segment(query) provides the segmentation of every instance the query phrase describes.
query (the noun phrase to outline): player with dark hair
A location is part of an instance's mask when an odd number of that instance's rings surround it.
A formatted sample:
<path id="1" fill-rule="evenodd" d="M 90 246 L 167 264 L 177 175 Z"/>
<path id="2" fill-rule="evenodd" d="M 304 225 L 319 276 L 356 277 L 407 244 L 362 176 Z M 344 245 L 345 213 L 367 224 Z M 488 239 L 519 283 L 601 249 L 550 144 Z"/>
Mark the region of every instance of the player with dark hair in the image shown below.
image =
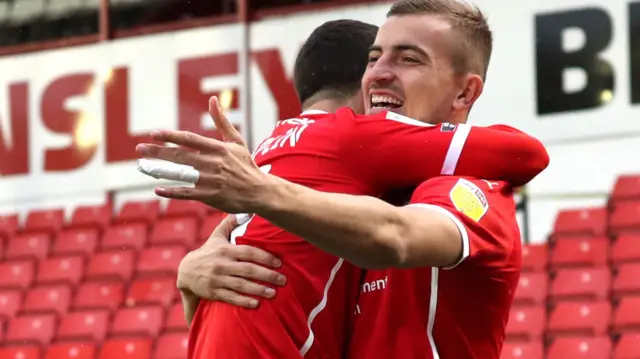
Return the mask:
<path id="1" fill-rule="evenodd" d="M 385 108 L 402 108 L 404 102 L 379 90 L 364 103 L 374 102 L 379 111 L 373 116 L 356 116 L 351 109 L 342 108 L 332 115 L 330 105 L 351 103 L 359 93 L 345 94 L 346 88 L 327 78 L 328 86 L 315 85 L 317 94 L 310 94 L 305 103 L 305 112 L 297 118 L 280 122 L 269 137 L 259 145 L 253 155 L 261 171 L 251 167 L 236 172 L 242 162 L 229 157 L 243 151 L 242 140 L 222 118 L 215 99 L 209 104 L 218 129 L 231 142 L 225 143 L 178 131 L 160 131 L 153 134 L 156 140 L 189 146 L 202 152 L 185 152 L 181 149 L 148 144 L 137 147 L 140 154 L 192 166 L 201 172 L 195 188 L 158 188 L 155 193 L 166 197 L 199 200 L 234 214 L 259 203 L 263 208 L 251 207 L 251 213 L 267 213 L 266 217 L 237 215 L 241 224 L 231 236 L 232 242 L 264 249 L 284 259 L 280 270 L 289 280 L 276 297 L 252 311 L 217 302 L 204 302 L 199 305 L 193 322 L 190 349 L 190 357 L 283 358 L 308 357 L 339 358 L 344 352 L 350 314 L 355 307 L 362 270 L 307 243 L 302 239 L 271 224 L 267 219 L 275 218 L 277 224 L 305 237 L 330 253 L 343 252 L 355 263 L 369 265 L 397 253 L 383 235 L 377 234 L 367 242 L 360 232 L 345 241 L 346 249 L 339 249 L 340 236 L 327 241 L 326 235 L 310 235 L 312 228 L 301 229 L 300 224 L 314 221 L 303 207 L 297 224 L 290 223 L 271 211 L 277 203 L 265 204 L 262 191 L 251 186 L 276 178 L 263 174 L 269 172 L 297 184 L 323 192 L 377 196 L 397 188 L 417 185 L 424 180 L 441 175 L 466 175 L 525 184 L 547 166 L 548 158 L 545 150 L 537 140 L 505 126 L 482 128 L 458 124 L 430 125 L 390 112 Z M 433 214 L 429 211 L 430 217 L 419 230 L 406 235 L 452 235 L 451 220 L 457 225 L 460 221 L 451 215 Z M 381 206 L 370 200 L 371 211 L 346 213 L 340 208 L 341 215 L 356 221 L 368 220 L 364 213 L 375 213 Z M 367 259 L 347 252 L 377 240 L 381 246 L 365 251 L 376 255 Z M 332 51 L 318 45 L 353 40 L 337 36 L 333 41 L 308 43 L 320 54 L 327 55 Z M 462 241 L 444 244 L 441 249 L 454 256 Z M 311 200 L 316 211 L 322 200 L 312 191 L 300 194 Z M 216 170 L 227 175 L 233 172 L 235 182 L 225 186 L 218 181 L 227 179 Z M 276 197 L 292 184 L 279 180 L 283 187 L 273 192 Z M 238 182 L 246 182 L 250 191 L 237 192 Z M 446 119 L 420 116 L 426 122 L 441 122 Z M 423 210 L 408 210 L 412 216 L 424 215 Z M 396 235 L 394 243 L 403 243 L 394 231 L 384 235 Z M 341 227 L 341 236 L 349 236 L 347 227 Z M 476 190 L 474 183 L 461 190 Z M 291 199 L 284 195 L 283 204 L 287 206 Z M 378 253 L 382 249 L 393 249 L 391 253 Z M 459 234 L 462 227 L 454 226 L 452 230 Z M 329 236 L 340 230 L 330 229 Z M 238 158 L 249 158 L 241 152 Z M 317 102 L 308 101 L 318 95 Z M 423 184 L 417 193 L 424 193 Z M 229 163 L 216 162 L 221 158 Z"/>
<path id="2" fill-rule="evenodd" d="M 338 20 L 327 22 L 313 31 L 300 50 L 295 63 L 294 74 L 294 81 L 296 90 L 303 108 L 317 107 L 324 102 L 329 102 L 333 112 L 341 107 L 350 107 L 357 113 L 364 113 L 364 101 L 361 95 L 361 80 L 367 65 L 367 59 L 369 48 L 375 38 L 378 30 L 377 26 L 353 20 Z"/>

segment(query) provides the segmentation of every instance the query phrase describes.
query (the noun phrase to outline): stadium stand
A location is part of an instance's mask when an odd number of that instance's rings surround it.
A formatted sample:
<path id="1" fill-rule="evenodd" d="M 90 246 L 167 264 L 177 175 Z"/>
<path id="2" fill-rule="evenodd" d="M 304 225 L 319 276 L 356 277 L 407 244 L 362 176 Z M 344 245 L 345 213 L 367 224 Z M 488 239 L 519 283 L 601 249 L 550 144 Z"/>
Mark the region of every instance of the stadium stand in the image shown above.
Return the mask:
<path id="1" fill-rule="evenodd" d="M 640 358 L 640 317 L 637 313 L 640 306 L 640 222 L 639 218 L 640 176 L 624 175 L 617 179 L 606 207 L 571 209 L 559 212 L 548 243 L 527 245 L 523 251 L 523 271 L 507 329 L 507 343 L 501 359 L 623 359 Z"/>
<path id="2" fill-rule="evenodd" d="M 158 201 L 134 201 L 126 203 L 112 216 L 108 206 L 77 207 L 66 223 L 62 210 L 33 211 L 27 214 L 24 224 L 20 225 L 15 216 L 0 217 L 3 245 L 0 253 L 0 358 L 13 359 L 109 358 L 170 359 L 185 358 L 187 331 L 175 283 L 178 263 L 187 251 L 201 244 L 206 237 L 200 231 L 209 231 L 221 220 L 221 215 L 198 203 L 170 201 L 163 211 Z"/>

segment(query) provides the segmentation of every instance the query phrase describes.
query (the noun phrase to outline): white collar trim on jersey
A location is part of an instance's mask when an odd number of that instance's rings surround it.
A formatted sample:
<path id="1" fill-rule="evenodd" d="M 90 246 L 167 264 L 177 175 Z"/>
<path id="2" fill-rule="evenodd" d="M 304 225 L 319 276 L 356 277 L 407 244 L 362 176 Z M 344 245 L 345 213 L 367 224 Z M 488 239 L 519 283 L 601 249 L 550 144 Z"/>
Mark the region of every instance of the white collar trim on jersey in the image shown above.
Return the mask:
<path id="1" fill-rule="evenodd" d="M 308 115 L 314 115 L 323 114 L 327 114 L 327 112 L 321 110 L 317 110 L 311 109 L 312 110 L 308 110 L 301 113 L 301 116 Z"/>

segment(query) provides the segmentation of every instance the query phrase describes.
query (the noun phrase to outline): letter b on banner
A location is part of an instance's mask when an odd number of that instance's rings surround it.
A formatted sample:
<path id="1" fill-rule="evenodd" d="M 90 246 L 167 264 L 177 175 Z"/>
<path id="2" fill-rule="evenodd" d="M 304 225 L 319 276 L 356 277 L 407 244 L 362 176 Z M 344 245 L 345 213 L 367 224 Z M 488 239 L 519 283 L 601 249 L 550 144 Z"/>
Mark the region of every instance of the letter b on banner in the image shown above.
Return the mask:
<path id="1" fill-rule="evenodd" d="M 539 115 L 592 108 L 602 105 L 606 94 L 613 95 L 614 75 L 613 70 L 610 64 L 599 57 L 600 53 L 608 46 L 612 39 L 612 23 L 610 17 L 604 10 L 595 8 L 584 9 L 540 15 L 536 16 L 535 23 L 536 45 L 537 95 L 537 111 Z M 583 71 L 586 77 L 585 86 L 578 90 L 571 92 L 565 90 L 565 70 L 576 69 Z M 566 49 L 563 42 L 564 32 L 575 28 L 583 33 L 584 42 L 579 49 Z"/>

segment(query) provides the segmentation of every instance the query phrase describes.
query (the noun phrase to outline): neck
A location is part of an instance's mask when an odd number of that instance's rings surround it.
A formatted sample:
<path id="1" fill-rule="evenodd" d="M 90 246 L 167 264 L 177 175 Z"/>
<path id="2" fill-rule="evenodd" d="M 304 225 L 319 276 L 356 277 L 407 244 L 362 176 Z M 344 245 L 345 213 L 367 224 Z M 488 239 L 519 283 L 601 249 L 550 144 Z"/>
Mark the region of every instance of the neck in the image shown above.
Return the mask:
<path id="1" fill-rule="evenodd" d="M 314 110 L 324 111 L 325 112 L 332 113 L 336 112 L 338 108 L 344 107 L 344 103 L 345 102 L 327 99 L 326 100 L 314 101 L 311 105 L 303 107 L 303 111 Z"/>

